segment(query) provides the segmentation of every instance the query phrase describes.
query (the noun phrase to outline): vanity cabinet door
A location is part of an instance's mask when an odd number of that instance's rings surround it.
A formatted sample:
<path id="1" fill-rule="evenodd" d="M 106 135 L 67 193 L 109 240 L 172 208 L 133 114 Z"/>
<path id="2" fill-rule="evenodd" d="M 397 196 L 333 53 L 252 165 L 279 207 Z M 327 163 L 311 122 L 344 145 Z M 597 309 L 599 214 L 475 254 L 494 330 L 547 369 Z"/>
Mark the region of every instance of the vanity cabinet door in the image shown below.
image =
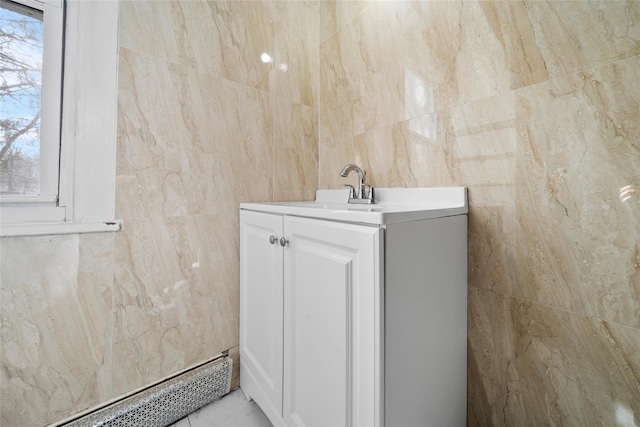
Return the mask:
<path id="1" fill-rule="evenodd" d="M 240 350 L 241 362 L 250 370 L 278 413 L 282 414 L 283 324 L 283 248 L 278 240 L 283 236 L 283 216 L 247 211 L 240 211 Z M 258 402 L 263 406 L 266 402 Z"/>
<path id="2" fill-rule="evenodd" d="M 379 228 L 285 216 L 284 223 L 288 243 L 284 250 L 284 391 L 283 416 L 287 426 L 330 426 L 375 425 L 379 423 L 379 396 L 375 392 L 380 389 L 380 338 L 380 317 L 379 306 L 381 287 L 380 248 L 382 244 L 382 232 Z"/>

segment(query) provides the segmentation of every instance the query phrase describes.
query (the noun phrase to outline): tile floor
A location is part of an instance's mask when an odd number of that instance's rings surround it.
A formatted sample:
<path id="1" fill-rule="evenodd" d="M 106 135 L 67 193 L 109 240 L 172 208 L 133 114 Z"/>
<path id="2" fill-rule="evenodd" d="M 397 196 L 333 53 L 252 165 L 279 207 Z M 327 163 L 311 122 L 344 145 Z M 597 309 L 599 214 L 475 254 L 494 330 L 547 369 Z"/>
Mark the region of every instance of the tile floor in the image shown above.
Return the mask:
<path id="1" fill-rule="evenodd" d="M 222 398 L 213 402 L 168 427 L 271 427 L 272 425 L 259 407 L 252 401 L 247 401 L 244 394 L 241 389 L 237 389 Z"/>

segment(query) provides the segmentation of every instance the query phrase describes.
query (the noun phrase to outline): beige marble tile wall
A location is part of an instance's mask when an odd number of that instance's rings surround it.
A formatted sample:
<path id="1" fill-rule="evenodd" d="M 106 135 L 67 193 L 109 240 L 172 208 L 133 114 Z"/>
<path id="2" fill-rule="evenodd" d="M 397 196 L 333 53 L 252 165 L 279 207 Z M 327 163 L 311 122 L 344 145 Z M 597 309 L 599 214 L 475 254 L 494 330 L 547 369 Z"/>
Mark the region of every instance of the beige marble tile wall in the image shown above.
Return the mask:
<path id="1" fill-rule="evenodd" d="M 337 175 L 342 166 L 353 161 L 369 171 L 369 180 L 378 187 L 464 185 L 470 189 L 469 250 L 468 425 L 598 425 L 607 426 L 640 425 L 640 207 L 638 193 L 624 204 L 619 197 L 620 188 L 632 184 L 640 191 L 640 1 L 439 2 L 435 1 L 380 2 L 320 2 L 320 130 L 319 188 L 340 188 L 345 180 Z"/>
<path id="2" fill-rule="evenodd" d="M 95 234 L 0 238 L 1 340 L 0 425 L 9 427 L 46 425 L 112 397 L 111 347 L 114 306 L 114 233 Z"/>
<path id="3" fill-rule="evenodd" d="M 119 233 L 1 239 L 2 327 L 2 374 L 0 412 L 2 426 L 45 426 L 195 365 L 229 348 L 238 355 L 238 206 L 239 202 L 314 198 L 317 181 L 319 14 L 317 2 L 135 1 L 121 1 L 116 212 L 124 221 L 124 230 Z M 274 61 L 265 63 L 259 59 L 265 51 Z"/>

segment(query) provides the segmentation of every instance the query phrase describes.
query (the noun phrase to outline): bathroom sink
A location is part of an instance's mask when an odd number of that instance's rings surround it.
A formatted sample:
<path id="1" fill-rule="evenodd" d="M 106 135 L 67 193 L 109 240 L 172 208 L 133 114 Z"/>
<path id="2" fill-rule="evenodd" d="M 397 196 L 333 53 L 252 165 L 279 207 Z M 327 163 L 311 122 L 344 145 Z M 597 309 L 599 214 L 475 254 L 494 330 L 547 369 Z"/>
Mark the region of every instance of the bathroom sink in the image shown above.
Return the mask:
<path id="1" fill-rule="evenodd" d="M 241 203 L 241 208 L 289 215 L 368 224 L 388 224 L 464 214 L 468 212 L 466 187 L 435 187 L 431 188 L 375 188 L 377 204 L 348 204 L 349 190 L 317 190 L 315 201 L 276 202 L 262 203 Z"/>
<path id="2" fill-rule="evenodd" d="M 302 201 L 298 202 L 273 202 L 272 205 L 295 207 L 315 209 L 344 210 L 348 211 L 350 210 L 354 211 L 377 212 L 383 211 L 386 208 L 377 204 L 354 204 L 330 202 L 306 201 Z"/>

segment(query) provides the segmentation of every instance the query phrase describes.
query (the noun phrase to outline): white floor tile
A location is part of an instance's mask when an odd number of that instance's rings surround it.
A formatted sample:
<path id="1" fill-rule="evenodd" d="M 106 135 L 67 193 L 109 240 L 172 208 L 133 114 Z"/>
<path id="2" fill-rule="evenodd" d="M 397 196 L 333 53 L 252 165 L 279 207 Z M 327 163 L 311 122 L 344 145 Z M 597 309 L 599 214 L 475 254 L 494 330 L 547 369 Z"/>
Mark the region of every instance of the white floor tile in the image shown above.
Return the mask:
<path id="1" fill-rule="evenodd" d="M 170 427 L 190 427 L 188 417 L 186 417 L 169 426 Z"/>
<path id="2" fill-rule="evenodd" d="M 239 388 L 219 400 L 213 402 L 174 424 L 169 427 L 271 427 L 272 425 L 259 407 L 253 401 L 248 402 L 243 393 Z"/>

